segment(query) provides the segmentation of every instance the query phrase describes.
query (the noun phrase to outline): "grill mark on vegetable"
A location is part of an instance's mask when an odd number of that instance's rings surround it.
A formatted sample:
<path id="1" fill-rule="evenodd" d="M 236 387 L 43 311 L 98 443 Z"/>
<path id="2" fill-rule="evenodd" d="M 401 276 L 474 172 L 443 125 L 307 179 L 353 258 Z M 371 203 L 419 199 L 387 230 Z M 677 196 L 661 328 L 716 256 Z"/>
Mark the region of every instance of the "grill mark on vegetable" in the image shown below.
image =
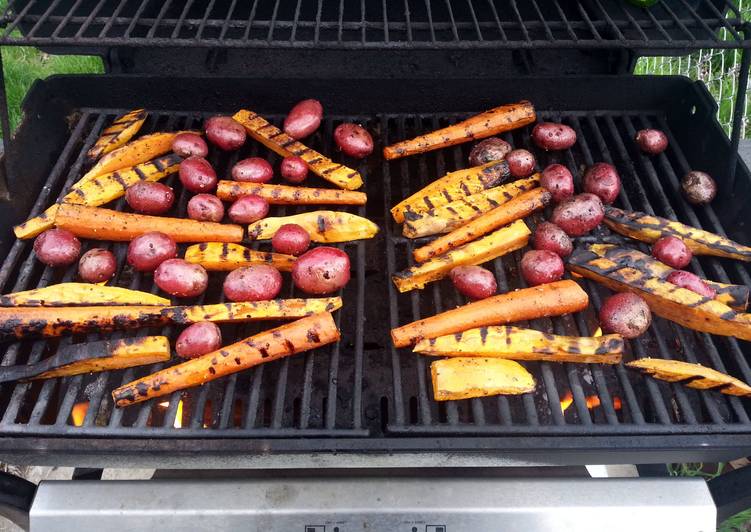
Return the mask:
<path id="1" fill-rule="evenodd" d="M 326 220 L 324 216 L 320 215 L 319 215 L 316 222 L 318 231 L 322 234 L 326 232 Z"/>
<path id="2" fill-rule="evenodd" d="M 471 191 L 470 190 L 465 182 L 461 182 L 460 187 L 463 192 L 468 196 L 471 195 Z"/>
<path id="3" fill-rule="evenodd" d="M 285 347 L 289 353 L 294 353 L 295 351 L 295 347 L 293 343 L 288 339 L 284 338 L 284 343 Z"/>
<path id="4" fill-rule="evenodd" d="M 424 196 L 423 199 L 423 200 L 425 204 L 429 209 L 433 209 L 434 207 L 434 205 L 428 196 Z"/>
<path id="5" fill-rule="evenodd" d="M 267 358 L 269 357 L 269 353 L 267 348 L 262 346 L 257 348 L 262 358 Z"/>
<path id="6" fill-rule="evenodd" d="M 480 328 L 480 332 L 481 344 L 484 345 L 486 344 L 488 333 L 488 328 L 486 327 L 482 327 Z"/>
<path id="7" fill-rule="evenodd" d="M 308 341 L 314 343 L 318 343 L 320 342 L 320 338 L 316 330 L 314 329 L 309 329 L 307 332 L 306 337 Z"/>

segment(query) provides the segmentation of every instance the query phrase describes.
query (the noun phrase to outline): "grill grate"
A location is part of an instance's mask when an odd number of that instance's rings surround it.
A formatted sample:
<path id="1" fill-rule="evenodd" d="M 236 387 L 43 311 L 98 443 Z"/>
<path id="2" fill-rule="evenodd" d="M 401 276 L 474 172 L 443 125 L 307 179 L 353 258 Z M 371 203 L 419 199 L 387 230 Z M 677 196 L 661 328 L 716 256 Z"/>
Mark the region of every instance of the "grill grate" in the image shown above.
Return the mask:
<path id="1" fill-rule="evenodd" d="M 4 384 L 0 390 L 0 429 L 1 433 L 100 435 L 120 434 L 157 436 L 162 435 L 200 436 L 220 433 L 227 436 L 361 436 L 367 434 L 361 420 L 364 310 L 364 242 L 339 245 L 351 256 L 352 280 L 341 295 L 348 303 L 334 316 L 342 331 L 342 341 L 335 345 L 271 364 L 200 387 L 126 409 L 113 409 L 110 391 L 117 386 L 161 368 L 163 365 L 43 381 L 29 384 Z M 37 214 L 78 178 L 86 152 L 96 139 L 99 131 L 124 110 L 108 109 L 82 109 L 72 129 L 72 133 L 33 211 Z M 75 279 L 75 265 L 62 272 L 43 266 L 31 253 L 31 242 L 16 241 L 0 271 L 0 288 L 6 292 L 28 289 Z M 56 341 L 17 342 L 9 345 L 2 359 L 2 365 L 36 361 L 49 355 L 56 346 L 98 339 L 96 335 L 67 337 Z M 105 245 L 111 247 L 121 267 L 111 284 L 155 293 L 157 289 L 149 276 L 136 273 L 125 265 L 126 243 L 107 244 L 88 241 L 83 248 Z M 203 120 L 200 114 L 152 111 L 141 132 L 198 128 Z M 253 141 L 230 155 L 212 152 L 210 159 L 219 176 L 226 176 L 234 163 L 241 158 L 259 155 L 276 164 L 280 159 Z M 267 322 L 263 324 L 221 325 L 225 343 L 236 341 L 275 324 Z M 330 154 L 334 121 L 328 120 L 310 143 L 315 148 Z M 195 302 L 220 302 L 223 273 L 210 273 L 209 290 Z M 114 333 L 117 337 L 163 333 L 174 341 L 179 331 L 174 326 L 161 329 Z M 177 182 L 181 194 L 171 215 L 184 216 L 189 195 Z M 287 280 L 282 296 L 301 297 Z M 294 208 L 274 206 L 275 215 L 296 214 Z M 167 184 L 175 184 L 177 175 L 166 179 Z M 115 204 L 119 210 L 126 206 L 122 199 Z M 364 216 L 364 207 L 354 211 Z"/>
<path id="2" fill-rule="evenodd" d="M 427 0 L 384 0 L 380 2 L 348 2 L 332 0 L 298 0 L 294 3 L 275 0 L 256 0 L 252 2 L 201 0 L 186 2 L 143 0 L 101 0 L 49 2 L 34 0 L 10 0 L 2 18 L 6 28 L 0 35 L 0 44 L 51 45 L 202 47 L 245 47 L 361 49 L 435 48 L 458 49 L 493 48 L 631 48 L 645 47 L 669 49 L 737 47 L 742 40 L 743 20 L 737 8 L 731 0 L 661 0 L 650 9 L 639 9 L 620 0 L 554 0 L 550 2 L 506 0 Z M 719 28 L 727 29 L 728 40 L 721 39 L 718 35 Z"/>

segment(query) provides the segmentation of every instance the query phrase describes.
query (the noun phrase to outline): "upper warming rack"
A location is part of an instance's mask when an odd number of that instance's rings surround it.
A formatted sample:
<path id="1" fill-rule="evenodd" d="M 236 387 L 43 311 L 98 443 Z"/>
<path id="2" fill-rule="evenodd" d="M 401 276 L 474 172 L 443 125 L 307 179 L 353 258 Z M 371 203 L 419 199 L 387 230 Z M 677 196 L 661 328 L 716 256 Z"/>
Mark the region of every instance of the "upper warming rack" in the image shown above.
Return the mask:
<path id="1" fill-rule="evenodd" d="M 251 1 L 191 0 L 86 0 L 68 1 L 10 0 L 0 19 L 0 44 L 10 45 L 116 47 L 304 48 L 327 49 L 474 49 L 565 48 L 588 49 L 656 49 L 679 50 L 706 48 L 733 48 L 746 46 L 745 25 L 737 8 L 731 0 L 661 0 L 648 9 L 636 7 L 623 0 L 384 0 L 377 2 L 362 0 L 255 0 Z"/>

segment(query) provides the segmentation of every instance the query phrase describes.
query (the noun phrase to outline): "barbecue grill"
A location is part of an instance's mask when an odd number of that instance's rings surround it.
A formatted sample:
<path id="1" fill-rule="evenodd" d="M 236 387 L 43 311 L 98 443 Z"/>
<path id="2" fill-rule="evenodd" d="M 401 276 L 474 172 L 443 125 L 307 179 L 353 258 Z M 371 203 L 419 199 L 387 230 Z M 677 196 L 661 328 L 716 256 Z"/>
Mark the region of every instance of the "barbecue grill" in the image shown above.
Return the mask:
<path id="1" fill-rule="evenodd" d="M 397 294 L 390 276 L 410 265 L 412 249 L 423 241 L 402 238 L 388 211 L 392 205 L 440 175 L 466 166 L 469 144 L 386 163 L 379 155 L 382 146 L 442 127 L 497 104 L 527 99 L 535 104 L 539 119 L 565 122 L 577 131 L 578 143 L 568 151 L 544 153 L 532 146 L 529 126 L 503 135 L 512 145 L 533 150 L 541 168 L 556 161 L 570 167 L 578 183 L 584 168 L 599 160 L 616 164 L 624 184 L 616 206 L 671 218 L 748 243 L 750 218 L 743 200 L 751 195 L 751 175 L 737 153 L 750 60 L 749 28 L 732 2 L 721 0 L 662 0 L 647 10 L 616 0 L 360 2 L 257 0 L 253 2 L 115 0 L 11 1 L 1 16 L 0 45 L 35 45 L 53 53 L 91 53 L 103 56 L 108 74 L 55 76 L 35 83 L 23 104 L 24 120 L 11 138 L 3 84 L 0 112 L 5 149 L 0 241 L 0 289 L 6 293 L 74 279 L 77 269 L 52 269 L 33 259 L 30 241 L 15 241 L 10 227 L 51 205 L 81 175 L 85 154 L 111 119 L 132 108 L 145 107 L 150 113 L 142 132 L 198 128 L 205 117 L 249 107 L 279 125 L 289 107 L 302 98 L 318 98 L 326 106 L 325 122 L 306 144 L 325 154 L 335 154 L 331 131 L 342 121 L 358 121 L 374 134 L 376 152 L 362 162 L 336 156 L 363 174 L 369 204 L 350 210 L 376 222 L 382 230 L 375 239 L 340 245 L 352 260 L 352 280 L 342 293 L 346 305 L 335 315 L 343 337 L 339 343 L 127 409 L 115 409 L 110 394 L 112 388 L 163 367 L 157 366 L 33 382 L 0 384 L 0 458 L 9 463 L 99 468 L 105 467 L 314 469 L 649 463 L 728 460 L 747 455 L 751 445 L 751 404 L 748 400 L 657 381 L 616 366 L 527 363 L 539 386 L 533 394 L 438 403 L 432 400 L 426 358 L 391 346 L 389 329 L 464 303 L 446 280 L 406 294 Z M 633 77 L 634 61 L 644 52 L 669 54 L 709 47 L 744 49 L 732 134 L 729 140 L 715 119 L 716 105 L 704 86 L 681 77 Z M 698 362 L 751 383 L 750 347 L 732 338 L 697 333 L 658 318 L 646 336 L 628 344 L 626 360 L 647 356 Z M 592 335 L 597 327 L 596 310 L 608 292 L 592 282 L 583 282 L 592 303 L 586 312 L 526 324 L 556 334 Z M 21 341 L 4 345 L 1 365 L 34 363 L 63 346 L 104 338 L 93 333 L 48 341 Z M 693 207 L 680 195 L 679 178 L 691 169 L 703 169 L 718 179 L 720 194 L 710 207 Z M 743 263 L 703 256 L 694 262 L 695 273 L 723 282 L 751 285 L 751 270 Z M 645 126 L 664 130 L 671 147 L 653 159 L 640 153 L 631 139 Z M 277 163 L 278 157 L 253 141 L 235 153 L 212 153 L 211 162 L 221 177 L 240 158 L 259 155 Z M 517 251 L 491 263 L 502 291 L 523 287 Z M 157 293 L 151 278 L 121 267 L 112 284 Z M 260 330 L 259 325 L 222 326 L 224 339 L 240 339 Z M 219 302 L 222 276 L 212 273 L 209 290 L 200 301 Z M 169 327 L 121 333 L 115 336 L 164 334 L 174 339 L 179 331 Z M 182 192 L 174 212 L 184 216 L 188 193 Z M 127 245 L 110 245 L 122 266 Z M 276 215 L 295 214 L 306 209 L 276 206 Z"/>

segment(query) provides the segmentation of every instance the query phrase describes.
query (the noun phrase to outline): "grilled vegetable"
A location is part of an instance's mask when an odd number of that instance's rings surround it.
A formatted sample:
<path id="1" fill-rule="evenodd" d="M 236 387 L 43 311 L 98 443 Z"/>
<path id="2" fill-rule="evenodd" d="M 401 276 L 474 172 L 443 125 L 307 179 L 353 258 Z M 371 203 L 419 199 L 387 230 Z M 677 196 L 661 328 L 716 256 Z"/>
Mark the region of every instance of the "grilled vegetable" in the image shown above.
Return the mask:
<path id="1" fill-rule="evenodd" d="M 652 324 L 652 317 L 650 308 L 644 299 L 637 295 L 629 292 L 620 292 L 605 299 L 598 313 L 598 318 L 602 328 L 606 331 L 621 334 L 624 338 L 631 339 L 637 338 L 646 332 Z"/>
<path id="2" fill-rule="evenodd" d="M 684 194 L 689 202 L 696 205 L 702 205 L 710 203 L 716 195 L 717 191 L 717 184 L 713 178 L 705 172 L 697 171 L 689 171 L 681 180 L 681 187 Z"/>
<path id="3" fill-rule="evenodd" d="M 269 203 L 261 197 L 256 195 L 243 196 L 234 201 L 227 211 L 228 216 L 234 223 L 241 224 L 248 224 L 253 223 L 266 217 L 269 211 Z"/>
<path id="4" fill-rule="evenodd" d="M 524 218 L 532 213 L 541 209 L 551 201 L 551 194 L 545 189 L 539 187 L 523 193 L 504 204 L 481 215 L 475 219 L 436 239 L 424 246 L 413 251 L 414 261 L 423 262 L 431 258 L 445 253 L 490 232 L 513 222 Z"/>
<path id="5" fill-rule="evenodd" d="M 536 226 L 532 242 L 532 247 L 536 250 L 546 250 L 557 254 L 562 258 L 569 256 L 573 250 L 573 245 L 567 234 L 558 226 L 550 222 L 541 222 Z"/>
<path id="6" fill-rule="evenodd" d="M 307 137 L 317 130 L 321 122 L 323 115 L 323 108 L 320 102 L 314 99 L 307 99 L 299 102 L 290 110 L 284 121 L 283 130 L 294 139 L 301 139 Z"/>
<path id="7" fill-rule="evenodd" d="M 222 337 L 220 328 L 213 322 L 202 321 L 193 324 L 189 326 L 181 332 L 175 343 L 175 352 L 182 358 L 188 359 L 197 357 L 216 350 L 220 348 L 222 344 Z"/>
<path id="8" fill-rule="evenodd" d="M 469 155 L 469 162 L 470 166 L 479 166 L 494 161 L 502 160 L 514 148 L 507 142 L 497 137 L 489 137 L 475 144 L 472 148 Z"/>
<path id="9" fill-rule="evenodd" d="M 319 204 L 346 205 L 364 205 L 367 200 L 366 194 L 361 192 L 330 189 L 312 188 L 245 182 L 221 180 L 218 184 L 216 195 L 221 199 L 227 201 L 233 201 L 243 196 L 252 195 L 257 195 L 265 199 L 269 204 L 278 205 L 315 205 Z"/>
<path id="10" fill-rule="evenodd" d="M 634 249 L 619 247 L 615 245 L 603 244 L 594 244 L 587 247 L 587 250 L 600 257 L 606 258 L 623 266 L 627 266 L 642 271 L 645 275 L 665 280 L 675 270 L 646 254 Z M 706 284 L 716 292 L 716 299 L 736 310 L 744 311 L 747 307 L 749 296 L 749 287 L 742 285 L 736 285 L 704 280 Z"/>
<path id="11" fill-rule="evenodd" d="M 46 265 L 52 267 L 58 267 L 70 265 L 78 260 L 81 249 L 81 244 L 74 234 L 69 231 L 58 228 L 53 228 L 45 231 L 36 238 L 33 244 L 34 253 L 37 259 Z"/>
<path id="12" fill-rule="evenodd" d="M 127 254 L 127 261 L 135 270 L 143 272 L 153 272 L 164 261 L 177 257 L 177 244 L 170 236 L 158 231 L 152 231 L 135 237 L 128 245 Z"/>
<path id="13" fill-rule="evenodd" d="M 516 395 L 533 392 L 536 385 L 534 378 L 526 369 L 515 361 L 496 358 L 451 358 L 436 361 L 431 364 L 431 374 L 435 401 L 457 400 L 503 394 Z"/>
<path id="14" fill-rule="evenodd" d="M 569 149 L 575 144 L 577 137 L 575 130 L 569 126 L 564 124 L 549 122 L 541 122 L 534 127 L 531 135 L 534 143 L 543 150 L 552 151 Z"/>
<path id="15" fill-rule="evenodd" d="M 227 116 L 213 116 L 206 120 L 204 127 L 207 138 L 210 142 L 224 151 L 232 151 L 240 148 L 246 142 L 246 131 L 238 122 L 231 117 Z"/>
<path id="16" fill-rule="evenodd" d="M 498 185 L 509 178 L 510 174 L 507 161 L 496 161 L 480 166 L 451 172 L 431 183 L 402 201 L 391 209 L 392 216 L 397 223 L 402 223 L 413 218 L 421 213 L 444 206 L 450 203 Z"/>
<path id="17" fill-rule="evenodd" d="M 371 134 L 363 127 L 354 123 L 342 123 L 337 126 L 333 133 L 334 139 L 339 149 L 347 155 L 356 158 L 365 158 L 373 152 L 374 144 Z"/>
<path id="18" fill-rule="evenodd" d="M 204 158 L 195 156 L 191 156 L 180 163 L 179 168 L 179 178 L 184 188 L 191 192 L 195 193 L 210 192 L 216 188 L 217 180 L 217 176 L 215 171 L 211 164 Z"/>
<path id="19" fill-rule="evenodd" d="M 391 278 L 400 292 L 404 292 L 418 288 L 423 288 L 426 283 L 440 279 L 448 275 L 453 268 L 464 265 L 478 265 L 521 248 L 527 244 L 530 236 L 530 231 L 521 219 L 511 224 L 479 239 L 459 247 L 423 263 L 397 273 Z"/>
<path id="20" fill-rule="evenodd" d="M 258 251 L 247 248 L 238 244 L 214 242 L 193 245 L 187 248 L 184 257 L 186 261 L 202 265 L 208 271 L 231 271 L 238 268 L 258 264 L 269 264 L 282 271 L 291 271 L 296 260 L 294 256 Z"/>
<path id="21" fill-rule="evenodd" d="M 297 224 L 309 232 L 312 242 L 325 243 L 334 243 L 373 238 L 378 232 L 378 226 L 370 220 L 347 212 L 331 211 L 314 211 L 296 215 L 281 217 L 269 217 L 249 225 L 248 230 L 248 237 L 252 240 L 266 240 L 271 239 L 279 228 L 286 224 Z"/>
<path id="22" fill-rule="evenodd" d="M 77 236 L 99 240 L 129 241 L 156 228 L 169 236 L 176 242 L 203 242 L 212 241 L 240 242 L 243 238 L 242 226 L 184 219 L 134 214 L 99 208 L 76 205 L 60 204 L 55 222 L 58 227 L 68 230 Z"/>
<path id="23" fill-rule="evenodd" d="M 202 193 L 194 195 L 188 202 L 187 207 L 187 213 L 189 218 L 198 221 L 221 222 L 225 214 L 225 210 L 224 205 L 218 197 L 211 194 Z"/>
<path id="24" fill-rule="evenodd" d="M 703 390 L 715 390 L 727 395 L 744 396 L 751 396 L 751 386 L 735 378 L 710 368 L 697 364 L 673 360 L 649 358 L 642 358 L 625 364 L 629 367 L 650 375 L 656 379 L 683 384 L 688 387 Z"/>
<path id="25" fill-rule="evenodd" d="M 324 179 L 342 188 L 349 190 L 355 190 L 361 187 L 363 183 L 361 175 L 355 170 L 334 162 L 317 152 L 305 146 L 277 128 L 258 115 L 248 110 L 242 110 L 234 115 L 234 119 L 243 125 L 250 136 L 270 149 L 283 157 L 292 156 L 301 157 L 307 164 L 310 170 Z"/>
<path id="26" fill-rule="evenodd" d="M 309 233 L 303 228 L 296 224 L 284 224 L 275 233 L 271 241 L 273 251 L 277 253 L 281 253 L 289 255 L 298 256 L 302 254 L 308 250 L 311 241 Z"/>
<path id="27" fill-rule="evenodd" d="M 591 166 L 585 173 L 583 179 L 583 188 L 585 192 L 594 194 L 600 198 L 603 204 L 612 204 L 620 193 L 621 185 L 621 180 L 616 168 L 611 164 L 602 162 L 598 162 Z"/>
<path id="28" fill-rule="evenodd" d="M 657 155 L 663 152 L 668 147 L 668 138 L 663 131 L 655 129 L 643 129 L 638 131 L 635 137 L 635 141 L 641 150 L 649 155 Z"/>
<path id="29" fill-rule="evenodd" d="M 93 248 L 83 254 L 79 261 L 78 268 L 78 275 L 84 281 L 90 283 L 104 283 L 111 279 L 115 274 L 117 270 L 117 260 L 115 256 L 111 251 L 101 248 Z"/>
<path id="30" fill-rule="evenodd" d="M 279 167 L 281 177 L 289 183 L 299 184 L 306 180 L 308 175 L 308 165 L 303 158 L 296 156 L 288 156 L 283 159 Z"/>
<path id="31" fill-rule="evenodd" d="M 738 313 L 725 304 L 713 299 L 706 298 L 690 290 L 679 287 L 659 278 L 650 275 L 634 267 L 605 258 L 600 257 L 587 248 L 582 248 L 574 251 L 568 262 L 569 269 L 583 276 L 594 280 L 615 291 L 636 293 L 645 300 L 654 314 L 670 320 L 689 328 L 699 331 L 751 340 L 751 314 Z"/>
<path id="32" fill-rule="evenodd" d="M 251 157 L 239 161 L 232 167 L 231 174 L 232 178 L 238 182 L 261 183 L 266 183 L 273 178 L 273 168 L 268 161 L 260 157 Z"/>
<path id="33" fill-rule="evenodd" d="M 565 270 L 563 262 L 560 256 L 552 251 L 544 250 L 529 250 L 524 254 L 520 263 L 520 269 L 523 279 L 531 286 L 549 283 L 562 279 Z"/>
<path id="34" fill-rule="evenodd" d="M 479 266 L 473 265 L 467 265 L 463 266 L 458 266 L 450 270 L 449 275 L 452 282 L 457 291 L 466 297 L 475 300 L 485 299 L 495 294 L 497 290 L 497 285 L 495 277 L 492 272 Z"/>
<path id="35" fill-rule="evenodd" d="M 539 186 L 540 176 L 536 174 L 526 179 L 519 180 L 496 187 L 492 187 L 472 195 L 461 198 L 439 207 L 427 210 L 418 214 L 410 213 L 408 218 L 404 220 L 403 235 L 409 238 L 415 238 L 449 232 L 473 220 L 483 214 L 497 207 L 510 201 L 524 192 L 531 190 Z"/>
<path id="36" fill-rule="evenodd" d="M 123 305 L 169 305 L 169 300 L 147 292 L 132 290 L 124 288 L 83 283 L 68 282 L 30 290 L 0 296 L 0 307 L 50 307 L 106 305 L 110 306 Z"/>
<path id="37" fill-rule="evenodd" d="M 544 169 L 540 180 L 540 185 L 550 191 L 554 202 L 558 203 L 572 196 L 575 190 L 573 177 L 569 169 L 565 166 L 561 164 L 551 164 Z"/>
<path id="38" fill-rule="evenodd" d="M 340 333 L 330 313 L 322 312 L 250 337 L 229 346 L 160 371 L 115 389 L 111 394 L 118 408 L 171 393 L 175 391 L 199 385 L 264 363 L 339 341 Z"/>
<path id="39" fill-rule="evenodd" d="M 506 325 L 476 328 L 462 332 L 421 341 L 415 346 L 414 351 L 422 354 L 438 356 L 481 357 L 489 357 L 516 360 L 585 363 L 619 364 L 621 360 L 624 347 L 623 338 L 619 335 L 611 335 L 595 337 L 575 337 L 554 335 L 530 329 L 525 329 Z"/>
<path id="40" fill-rule="evenodd" d="M 142 181 L 128 188 L 126 195 L 126 201 L 131 209 L 140 213 L 152 215 L 160 215 L 165 213 L 172 207 L 175 197 L 173 189 L 170 187 L 161 183 L 153 182 L 144 182 Z"/>
<path id="41" fill-rule="evenodd" d="M 189 263 L 182 259 L 172 258 L 161 262 L 154 272 L 154 282 L 163 291 L 173 296 L 185 298 L 190 297 L 196 297 L 205 292 L 208 286 L 208 273 L 203 267 L 197 264 Z"/>
<path id="42" fill-rule="evenodd" d="M 536 164 L 536 160 L 533 154 L 527 150 L 523 149 L 514 149 L 505 158 L 509 166 L 509 170 L 512 176 L 518 178 L 525 178 L 533 173 Z"/>
<path id="43" fill-rule="evenodd" d="M 147 116 L 145 109 L 137 109 L 119 117 L 108 127 L 103 131 L 100 137 L 95 144 L 87 153 L 88 162 L 93 162 L 103 155 L 111 152 L 129 141 L 140 129 Z"/>
<path id="44" fill-rule="evenodd" d="M 551 316 L 557 316 L 584 310 L 588 304 L 588 296 L 575 281 L 563 280 L 556 282 L 506 293 L 475 302 L 396 328 L 391 331 L 392 340 L 396 347 L 406 347 L 424 339 L 428 339 L 490 325 L 498 325 Z"/>
<path id="45" fill-rule="evenodd" d="M 581 236 L 596 228 L 603 221 L 604 211 L 602 202 L 598 196 L 590 193 L 583 193 L 578 195 L 568 198 L 560 202 L 553 211 L 550 221 L 565 231 L 568 236 Z"/>
<path id="46" fill-rule="evenodd" d="M 492 136 L 499 133 L 522 127 L 535 121 L 536 117 L 534 109 L 531 103 L 527 101 L 523 101 L 513 104 L 503 105 L 473 116 L 456 124 L 407 140 L 383 148 L 383 155 L 385 159 L 390 160 L 415 154 L 423 153 L 434 150 Z"/>
<path id="47" fill-rule="evenodd" d="M 68 194 L 62 198 L 61 203 L 77 204 L 93 206 L 101 206 L 124 195 L 129 187 L 142 181 L 157 181 L 177 171 L 181 159 L 173 153 L 135 166 L 99 176 L 73 186 Z M 58 205 L 56 204 L 47 209 L 44 213 L 15 227 L 14 232 L 17 238 L 22 239 L 30 238 L 54 226 Z"/>
<path id="48" fill-rule="evenodd" d="M 208 146 L 204 140 L 199 134 L 191 132 L 184 132 L 176 135 L 172 142 L 172 151 L 181 157 L 185 158 L 193 156 L 202 157 L 206 157 L 208 154 Z"/>
<path id="49" fill-rule="evenodd" d="M 114 370 L 168 361 L 170 357 L 170 346 L 167 336 L 149 336 L 138 338 L 130 338 L 113 341 L 101 341 L 70 345 L 58 349 L 54 355 L 35 364 L 0 367 L 0 382 L 43 379 Z"/>
<path id="50" fill-rule="evenodd" d="M 682 269 L 687 267 L 690 263 L 693 255 L 691 251 L 681 239 L 671 235 L 657 239 L 653 245 L 651 251 L 653 256 L 661 262 L 675 269 Z"/>
<path id="51" fill-rule="evenodd" d="M 227 275 L 223 284 L 223 292 L 226 298 L 231 301 L 266 301 L 277 297 L 282 288 L 282 277 L 279 271 L 270 265 L 262 264 L 235 269 Z"/>
<path id="52" fill-rule="evenodd" d="M 170 324 L 187 324 L 203 321 L 209 321 L 221 323 L 298 318 L 325 311 L 332 311 L 341 307 L 341 297 L 313 299 L 283 299 L 259 302 L 226 303 L 210 305 L 178 306 L 151 305 L 145 306 L 99 306 L 77 307 L 0 307 L 0 339 L 36 337 L 54 337 L 70 334 L 94 332 L 105 332 L 120 329 L 133 329 Z"/>
<path id="53" fill-rule="evenodd" d="M 621 234 L 644 242 L 651 243 L 664 236 L 672 235 L 681 239 L 695 255 L 710 255 L 747 261 L 751 261 L 751 247 L 743 245 L 721 236 L 677 222 L 635 211 L 629 212 L 613 207 L 606 207 L 604 222 L 611 229 Z"/>
<path id="54" fill-rule="evenodd" d="M 336 248 L 325 246 L 320 246 L 306 252 L 297 259 L 292 270 L 292 278 L 295 286 L 304 292 L 310 294 L 319 295 L 332 293 L 344 287 L 350 279 L 350 260 L 346 252 Z"/>

